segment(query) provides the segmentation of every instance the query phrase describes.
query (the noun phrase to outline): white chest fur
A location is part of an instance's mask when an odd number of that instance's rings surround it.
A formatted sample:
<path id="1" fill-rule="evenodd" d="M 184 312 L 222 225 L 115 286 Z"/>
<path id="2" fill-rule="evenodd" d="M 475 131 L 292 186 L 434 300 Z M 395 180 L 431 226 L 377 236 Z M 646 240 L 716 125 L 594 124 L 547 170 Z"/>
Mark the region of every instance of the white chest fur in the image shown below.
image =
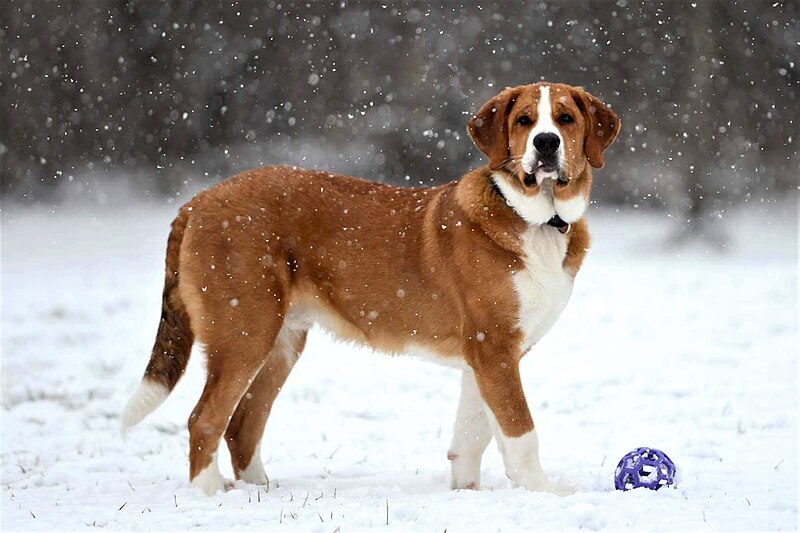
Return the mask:
<path id="1" fill-rule="evenodd" d="M 572 292 L 573 278 L 563 267 L 567 246 L 567 237 L 554 228 L 546 226 L 531 226 L 523 236 L 525 269 L 513 274 L 513 281 L 519 301 L 519 327 L 523 334 L 522 348 L 523 354 L 540 339 L 552 326 L 564 308 Z"/>

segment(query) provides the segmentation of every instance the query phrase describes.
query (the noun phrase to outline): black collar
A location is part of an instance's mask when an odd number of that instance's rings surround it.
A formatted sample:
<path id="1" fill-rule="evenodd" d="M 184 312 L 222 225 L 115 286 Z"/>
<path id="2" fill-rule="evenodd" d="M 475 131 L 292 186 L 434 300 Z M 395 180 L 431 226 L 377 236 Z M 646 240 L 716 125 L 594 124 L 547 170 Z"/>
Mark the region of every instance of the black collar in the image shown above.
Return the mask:
<path id="1" fill-rule="evenodd" d="M 559 214 L 555 214 L 546 224 L 557 229 L 560 233 L 565 234 L 569 232 L 571 228 L 571 225 L 560 218 Z M 490 178 L 491 183 L 494 191 L 511 207 L 504 195 L 493 178 Z"/>
<path id="2" fill-rule="evenodd" d="M 571 228 L 571 225 L 560 218 L 559 214 L 555 214 L 547 223 L 547 225 L 551 226 L 558 229 L 560 233 L 565 234 L 569 232 Z"/>

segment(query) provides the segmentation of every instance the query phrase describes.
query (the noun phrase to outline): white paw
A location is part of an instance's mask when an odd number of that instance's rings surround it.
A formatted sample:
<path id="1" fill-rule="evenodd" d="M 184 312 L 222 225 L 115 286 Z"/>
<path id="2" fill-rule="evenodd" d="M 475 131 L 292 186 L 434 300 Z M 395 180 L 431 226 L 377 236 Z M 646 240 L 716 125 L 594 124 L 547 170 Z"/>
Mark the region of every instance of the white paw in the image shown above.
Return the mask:
<path id="1" fill-rule="evenodd" d="M 480 490 L 480 485 L 478 481 L 463 481 L 451 480 L 451 490 Z"/>
<path id="2" fill-rule="evenodd" d="M 237 477 L 244 482 L 259 485 L 267 485 L 269 481 L 260 458 L 261 443 L 259 442 L 256 447 L 250 462 L 246 468 L 237 473 Z"/>
<path id="3" fill-rule="evenodd" d="M 451 462 L 451 489 L 456 490 L 461 489 L 474 490 L 478 490 L 480 486 L 480 456 L 477 458 L 465 457 L 449 451 L 448 458 Z"/>
<path id="4" fill-rule="evenodd" d="M 538 439 L 535 429 L 519 437 L 506 437 L 501 434 L 498 440 L 504 445 L 500 448 L 503 452 L 507 476 L 515 485 L 532 491 L 553 493 L 559 495 L 573 494 L 574 489 L 564 482 L 554 483 L 550 481 L 540 464 Z"/>
<path id="5" fill-rule="evenodd" d="M 238 472 L 238 479 L 239 479 L 247 483 L 259 485 L 267 485 L 269 481 L 268 477 L 259 458 L 255 456 L 246 469 Z"/>
<path id="6" fill-rule="evenodd" d="M 460 478 L 455 475 L 451 475 L 451 490 L 459 490 L 463 489 L 468 490 L 480 490 L 480 479 L 473 476 L 466 477 L 464 478 Z"/>
<path id="7" fill-rule="evenodd" d="M 227 480 L 220 475 L 215 478 L 211 476 L 204 475 L 202 473 L 190 481 L 191 487 L 199 489 L 208 496 L 212 496 L 219 491 L 225 491 L 232 487 L 232 483 Z"/>
<path id="8" fill-rule="evenodd" d="M 562 496 L 568 496 L 574 494 L 579 490 L 578 486 L 565 479 L 561 476 L 556 483 L 551 483 L 552 488 L 551 492 L 557 495 Z"/>
<path id="9" fill-rule="evenodd" d="M 193 488 L 197 488 L 203 491 L 206 495 L 210 496 L 219 491 L 224 491 L 229 489 L 233 486 L 231 482 L 227 480 L 220 474 L 217 461 L 217 455 L 215 453 L 210 464 L 195 477 L 190 483 Z"/>
<path id="10" fill-rule="evenodd" d="M 532 476 L 528 479 L 522 482 L 514 482 L 519 486 L 531 491 L 538 492 L 544 492 L 554 494 L 560 496 L 567 496 L 576 493 L 576 487 L 563 479 L 559 479 L 558 482 L 553 482 L 542 472 L 541 474 Z M 513 481 L 515 480 L 509 476 Z"/>
<path id="11" fill-rule="evenodd" d="M 566 496 L 574 494 L 576 492 L 576 488 L 570 484 L 562 480 L 555 482 L 549 479 L 545 479 L 539 482 L 536 488 L 531 489 L 540 492 L 545 492 L 560 496 Z"/>

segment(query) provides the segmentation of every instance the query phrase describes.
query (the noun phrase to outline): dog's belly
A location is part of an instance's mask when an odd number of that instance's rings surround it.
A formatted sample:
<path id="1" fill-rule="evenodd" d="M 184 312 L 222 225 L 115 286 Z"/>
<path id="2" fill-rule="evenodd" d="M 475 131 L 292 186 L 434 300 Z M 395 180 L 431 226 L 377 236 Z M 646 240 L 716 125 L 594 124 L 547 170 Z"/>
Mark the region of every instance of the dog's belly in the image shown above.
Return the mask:
<path id="1" fill-rule="evenodd" d="M 523 238 L 525 253 L 524 261 L 526 268 L 514 274 L 513 279 L 515 290 L 519 299 L 519 328 L 523 334 L 522 353 L 528 351 L 552 326 L 566 305 L 572 291 L 573 278 L 562 266 L 566 254 L 567 242 L 566 236 L 547 226 L 530 228 Z"/>
<path id="2" fill-rule="evenodd" d="M 418 341 L 412 340 L 406 335 L 395 335 L 386 331 L 365 331 L 357 324 L 336 313 L 329 307 L 322 305 L 314 297 L 301 297 L 291 303 L 278 337 L 278 342 L 291 339 L 293 335 L 311 329 L 315 324 L 338 340 L 344 342 L 351 342 L 360 346 L 366 346 L 383 353 L 394 355 L 407 355 L 445 366 L 461 369 L 466 365 L 462 355 L 460 338 L 453 335 L 436 339 L 425 338 Z"/>

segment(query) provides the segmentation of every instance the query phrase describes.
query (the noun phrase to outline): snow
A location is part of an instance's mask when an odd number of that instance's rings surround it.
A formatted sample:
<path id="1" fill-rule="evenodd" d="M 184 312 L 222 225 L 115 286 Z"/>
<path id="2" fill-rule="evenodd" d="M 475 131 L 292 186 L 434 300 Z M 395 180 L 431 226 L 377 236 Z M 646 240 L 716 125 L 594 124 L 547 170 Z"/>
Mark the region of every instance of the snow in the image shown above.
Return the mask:
<path id="1" fill-rule="evenodd" d="M 336 342 L 317 330 L 276 404 L 262 444 L 262 456 L 271 482 L 267 491 L 238 481 L 234 490 L 207 498 L 188 485 L 186 420 L 202 388 L 202 357 L 195 351 L 187 373 L 164 404 L 122 440 L 119 432 L 122 407 L 136 388 L 148 358 L 159 316 L 165 243 L 175 206 L 132 205 L 125 208 L 47 210 L 4 207 L 2 230 L 2 528 L 9 530 L 80 530 L 96 526 L 114 530 L 246 529 L 301 531 L 507 531 L 601 529 L 687 530 L 691 529 L 776 530 L 797 528 L 798 307 L 796 202 L 752 207 L 724 217 L 731 241 L 722 253 L 706 251 L 702 243 L 670 249 L 663 244 L 678 222 L 662 214 L 618 214 L 591 208 L 589 214 L 594 243 L 563 316 L 522 363 L 523 380 L 539 434 L 542 463 L 549 476 L 575 484 L 579 492 L 563 497 L 514 489 L 505 477 L 498 451 L 491 445 L 483 462 L 483 491 L 450 491 L 447 453 L 460 384 L 458 371 L 409 358 L 390 358 Z M 683 477 L 676 489 L 613 491 L 613 472 L 619 458 L 637 446 L 655 446 L 671 455 Z M 219 453 L 223 475 L 231 476 L 225 448 Z"/>

